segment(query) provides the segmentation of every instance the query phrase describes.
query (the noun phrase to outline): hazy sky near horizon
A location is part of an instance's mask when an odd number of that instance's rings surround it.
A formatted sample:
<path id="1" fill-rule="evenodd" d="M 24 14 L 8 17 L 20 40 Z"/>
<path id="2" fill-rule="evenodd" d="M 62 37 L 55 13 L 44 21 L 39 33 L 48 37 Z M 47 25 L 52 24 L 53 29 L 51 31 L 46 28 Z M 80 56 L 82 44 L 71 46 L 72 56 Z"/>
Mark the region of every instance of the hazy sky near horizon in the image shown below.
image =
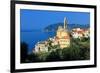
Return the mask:
<path id="1" fill-rule="evenodd" d="M 49 25 L 59 23 L 59 22 L 63 23 L 64 19 L 65 16 L 67 19 L 68 24 L 83 24 L 81 25 L 86 24 L 90 24 L 90 13 L 86 12 L 73 12 L 65 11 L 67 12 L 63 11 L 53 11 L 41 10 L 37 10 L 25 9 L 21 9 L 20 12 L 20 22 L 21 30 L 34 30 L 39 29 L 37 30 L 41 29 L 40 30 L 44 28 Z"/>

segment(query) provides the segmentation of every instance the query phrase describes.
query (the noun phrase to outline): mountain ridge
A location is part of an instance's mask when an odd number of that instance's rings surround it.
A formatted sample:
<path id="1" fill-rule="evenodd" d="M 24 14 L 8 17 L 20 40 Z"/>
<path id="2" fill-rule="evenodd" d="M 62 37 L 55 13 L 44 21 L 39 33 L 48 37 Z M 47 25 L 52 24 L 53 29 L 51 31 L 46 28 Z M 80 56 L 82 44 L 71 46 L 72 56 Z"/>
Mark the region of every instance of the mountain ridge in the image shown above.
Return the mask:
<path id="1" fill-rule="evenodd" d="M 73 28 L 79 28 L 86 29 L 90 27 L 89 24 L 67 24 L 67 28 L 70 32 Z M 47 31 L 56 31 L 60 25 L 61 26 L 63 27 L 64 23 L 55 23 L 57 24 L 52 24 L 45 27 L 44 30 Z"/>

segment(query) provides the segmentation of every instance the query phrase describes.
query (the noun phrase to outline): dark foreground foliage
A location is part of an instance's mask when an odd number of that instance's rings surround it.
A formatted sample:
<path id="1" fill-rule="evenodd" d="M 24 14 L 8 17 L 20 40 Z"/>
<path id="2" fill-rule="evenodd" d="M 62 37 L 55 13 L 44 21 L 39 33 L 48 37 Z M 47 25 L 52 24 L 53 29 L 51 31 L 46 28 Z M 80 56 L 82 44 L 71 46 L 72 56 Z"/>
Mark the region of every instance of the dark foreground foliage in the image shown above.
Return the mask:
<path id="1" fill-rule="evenodd" d="M 84 38 L 80 39 L 71 39 L 71 43 L 70 47 L 64 48 L 62 49 L 58 47 L 55 48 L 57 49 L 53 48 L 51 49 L 56 49 L 51 51 L 46 52 L 32 53 L 27 55 L 27 58 L 23 59 L 21 59 L 22 61 L 20 62 L 24 62 L 25 64 L 25 62 L 29 63 L 36 62 L 44 62 L 59 61 L 68 61 L 83 60 L 89 60 L 90 58 L 90 39 L 88 38 Z M 25 44 L 23 45 L 22 43 L 23 48 L 22 46 L 21 49 L 26 48 L 27 50 L 27 45 L 25 48 Z M 24 58 L 23 56 L 22 58 Z M 26 61 L 23 61 L 24 60 Z"/>

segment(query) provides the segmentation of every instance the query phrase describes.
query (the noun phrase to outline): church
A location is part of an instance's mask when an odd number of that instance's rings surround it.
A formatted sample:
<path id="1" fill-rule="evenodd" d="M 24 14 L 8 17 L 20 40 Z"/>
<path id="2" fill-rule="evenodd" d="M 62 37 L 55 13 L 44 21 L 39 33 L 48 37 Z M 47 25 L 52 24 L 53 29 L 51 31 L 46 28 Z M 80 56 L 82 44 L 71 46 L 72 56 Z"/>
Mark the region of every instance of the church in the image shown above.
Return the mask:
<path id="1" fill-rule="evenodd" d="M 52 41 L 52 44 L 51 42 L 52 46 L 59 45 L 61 49 L 65 48 L 70 46 L 70 38 L 67 28 L 67 21 L 65 16 L 64 21 L 64 25 L 63 26 L 59 26 L 56 32 L 56 36 L 55 36 L 52 38 L 49 37 L 50 41 Z M 46 39 L 46 41 L 42 41 L 38 42 L 35 46 L 35 52 L 48 52 L 48 45 L 49 47 L 48 42 Z"/>
<path id="2" fill-rule="evenodd" d="M 67 21 L 65 16 L 64 21 L 64 26 L 62 27 L 63 26 L 59 26 L 57 31 L 56 34 L 56 40 L 60 46 L 61 49 L 65 48 L 70 46 L 70 38 L 67 28 Z"/>

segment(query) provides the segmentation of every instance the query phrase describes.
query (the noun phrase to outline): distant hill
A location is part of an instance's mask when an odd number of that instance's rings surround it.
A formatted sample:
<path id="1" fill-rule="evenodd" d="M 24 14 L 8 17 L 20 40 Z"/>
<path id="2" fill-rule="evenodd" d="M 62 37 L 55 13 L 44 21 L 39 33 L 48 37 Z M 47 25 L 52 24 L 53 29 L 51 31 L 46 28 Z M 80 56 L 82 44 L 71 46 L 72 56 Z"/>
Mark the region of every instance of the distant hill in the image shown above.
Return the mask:
<path id="1" fill-rule="evenodd" d="M 74 28 L 81 28 L 85 29 L 90 27 L 89 24 L 67 24 L 67 28 L 69 31 L 73 29 Z M 52 24 L 45 27 L 44 30 L 47 31 L 56 31 L 58 28 L 58 26 L 62 26 L 62 28 L 64 23 L 55 23 L 57 24 Z"/>

